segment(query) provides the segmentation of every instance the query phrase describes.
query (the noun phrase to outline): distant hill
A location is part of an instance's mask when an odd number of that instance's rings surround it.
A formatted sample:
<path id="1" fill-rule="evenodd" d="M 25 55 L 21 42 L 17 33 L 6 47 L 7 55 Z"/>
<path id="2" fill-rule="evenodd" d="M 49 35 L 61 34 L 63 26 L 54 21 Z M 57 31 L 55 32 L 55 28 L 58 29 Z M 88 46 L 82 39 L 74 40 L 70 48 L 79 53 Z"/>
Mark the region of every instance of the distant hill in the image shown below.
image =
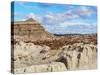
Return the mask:
<path id="1" fill-rule="evenodd" d="M 42 25 L 38 22 L 35 20 L 31 18 L 30 18 L 25 21 L 19 21 L 12 23 L 12 37 L 14 34 L 15 37 L 13 38 L 17 39 L 15 38 L 20 39 L 27 41 L 36 40 L 40 40 L 53 39 L 54 36 L 52 36 L 54 35 L 46 31 Z"/>

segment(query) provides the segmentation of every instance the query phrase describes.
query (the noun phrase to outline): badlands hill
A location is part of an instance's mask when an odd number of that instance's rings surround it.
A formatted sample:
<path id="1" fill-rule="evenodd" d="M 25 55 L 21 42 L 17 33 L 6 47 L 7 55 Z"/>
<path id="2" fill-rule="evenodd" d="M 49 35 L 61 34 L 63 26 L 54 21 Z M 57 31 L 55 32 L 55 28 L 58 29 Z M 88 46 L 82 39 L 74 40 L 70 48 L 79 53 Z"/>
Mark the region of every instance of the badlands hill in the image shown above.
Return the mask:
<path id="1" fill-rule="evenodd" d="M 11 24 L 15 24 L 13 25 L 12 26 L 12 37 L 14 34 L 14 38 L 17 40 L 31 41 L 38 40 L 47 40 L 45 39 L 49 40 L 53 38 L 53 35 L 46 31 L 42 25 L 38 22 L 35 20 L 31 18 L 27 19 L 29 20 L 23 21 L 18 21 Z"/>

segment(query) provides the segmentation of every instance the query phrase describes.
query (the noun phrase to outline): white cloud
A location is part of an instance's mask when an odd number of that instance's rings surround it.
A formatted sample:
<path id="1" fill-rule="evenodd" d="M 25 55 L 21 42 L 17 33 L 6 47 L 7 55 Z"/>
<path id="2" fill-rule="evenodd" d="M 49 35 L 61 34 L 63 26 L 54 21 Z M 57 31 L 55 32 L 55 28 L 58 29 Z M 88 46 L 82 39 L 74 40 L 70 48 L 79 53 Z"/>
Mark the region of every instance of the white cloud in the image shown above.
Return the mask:
<path id="1" fill-rule="evenodd" d="M 47 12 L 44 16 L 47 22 L 48 19 L 50 23 L 51 22 L 53 21 L 54 22 L 58 22 L 56 23 L 62 22 L 68 19 L 72 20 L 73 19 L 79 18 L 79 16 L 75 14 L 71 13 L 68 11 L 61 13 L 57 13 L 55 14 L 51 12 Z"/>
<path id="2" fill-rule="evenodd" d="M 29 14 L 25 16 L 23 20 L 28 20 L 26 19 L 32 18 L 38 21 L 39 22 L 41 22 L 42 18 L 42 17 L 31 12 L 30 14 L 29 12 Z"/>
<path id="3" fill-rule="evenodd" d="M 95 12 L 91 9 L 90 8 L 90 7 L 83 6 L 78 9 L 76 9 L 77 14 L 83 15 L 86 16 L 90 16 Z"/>
<path id="4" fill-rule="evenodd" d="M 35 20 L 36 16 L 36 15 L 32 13 L 28 13 L 30 14 L 26 15 L 26 18 L 34 18 Z"/>
<path id="5" fill-rule="evenodd" d="M 74 26 L 78 25 L 76 26 L 81 25 L 88 26 L 90 24 L 79 22 L 70 22 L 66 21 L 60 24 L 62 28 L 63 27 L 67 26 L 65 27 L 70 26 Z"/>

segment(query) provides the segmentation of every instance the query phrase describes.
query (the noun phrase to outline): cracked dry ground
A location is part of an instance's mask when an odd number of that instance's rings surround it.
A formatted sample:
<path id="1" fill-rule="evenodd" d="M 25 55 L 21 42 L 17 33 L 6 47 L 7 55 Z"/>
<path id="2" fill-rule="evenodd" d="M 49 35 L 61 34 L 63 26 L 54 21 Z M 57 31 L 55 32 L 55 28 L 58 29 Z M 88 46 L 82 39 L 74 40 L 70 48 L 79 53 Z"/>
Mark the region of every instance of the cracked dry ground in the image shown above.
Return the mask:
<path id="1" fill-rule="evenodd" d="M 12 58 L 12 63 L 14 63 L 14 73 L 20 73 L 37 72 L 49 72 L 60 71 L 73 70 L 90 69 L 95 69 L 97 66 L 97 46 L 95 44 L 89 43 L 91 44 L 77 43 L 66 45 L 64 45 L 58 48 L 59 49 L 48 47 L 50 46 L 44 45 L 38 45 L 33 43 L 27 42 L 28 43 L 21 41 L 20 41 L 14 44 L 14 56 Z"/>

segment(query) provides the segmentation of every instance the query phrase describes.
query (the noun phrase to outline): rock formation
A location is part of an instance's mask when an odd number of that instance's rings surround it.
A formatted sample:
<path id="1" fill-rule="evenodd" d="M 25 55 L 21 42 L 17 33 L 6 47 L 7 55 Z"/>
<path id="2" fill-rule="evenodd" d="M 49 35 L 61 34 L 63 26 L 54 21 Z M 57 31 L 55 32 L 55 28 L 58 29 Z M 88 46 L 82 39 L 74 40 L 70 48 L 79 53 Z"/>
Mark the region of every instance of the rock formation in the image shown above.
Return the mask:
<path id="1" fill-rule="evenodd" d="M 48 40 L 53 38 L 53 35 L 45 30 L 43 26 L 35 20 L 31 18 L 27 19 L 29 20 L 23 21 L 19 21 L 12 23 L 12 36 L 14 36 L 14 39 L 19 40 L 29 41 L 40 40 L 44 40 L 48 39 Z"/>
<path id="2" fill-rule="evenodd" d="M 96 62 L 97 60 L 97 47 L 95 45 L 91 44 L 76 43 L 72 45 L 66 45 L 56 50 L 51 50 L 50 47 L 44 45 L 44 46 L 35 45 L 32 43 L 28 43 L 20 42 L 14 45 L 14 58 L 12 58 L 14 63 L 14 71 L 15 73 L 19 73 L 36 72 L 46 72 L 61 71 L 70 70 L 91 69 L 95 69 L 97 66 Z"/>

